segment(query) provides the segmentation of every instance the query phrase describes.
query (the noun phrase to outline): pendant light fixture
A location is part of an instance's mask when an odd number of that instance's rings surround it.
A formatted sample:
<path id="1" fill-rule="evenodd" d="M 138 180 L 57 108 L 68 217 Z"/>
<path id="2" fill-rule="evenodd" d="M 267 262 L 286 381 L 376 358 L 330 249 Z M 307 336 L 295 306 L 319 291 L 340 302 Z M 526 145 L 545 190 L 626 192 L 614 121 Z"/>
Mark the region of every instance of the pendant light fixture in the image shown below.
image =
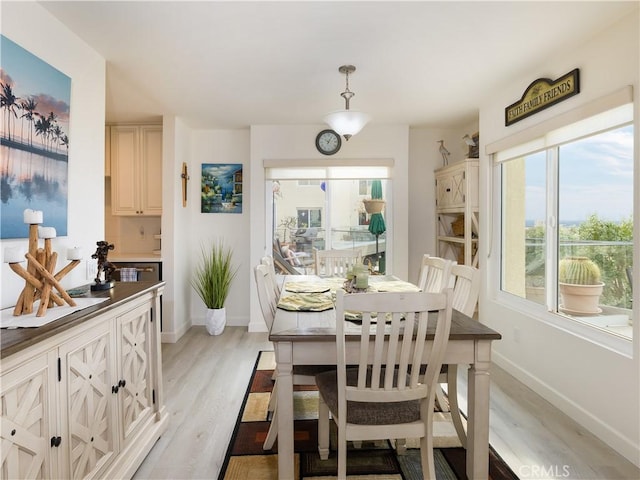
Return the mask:
<path id="1" fill-rule="evenodd" d="M 353 73 L 356 69 L 354 65 L 344 65 L 339 67 L 339 72 L 345 74 L 346 78 L 346 90 L 340 94 L 345 100 L 345 109 L 343 110 L 332 112 L 325 116 L 324 120 L 334 131 L 343 136 L 347 141 L 354 135 L 361 131 L 363 127 L 367 124 L 370 119 L 368 115 L 358 111 L 350 110 L 350 99 L 356 94 L 349 90 L 349 75 Z"/>

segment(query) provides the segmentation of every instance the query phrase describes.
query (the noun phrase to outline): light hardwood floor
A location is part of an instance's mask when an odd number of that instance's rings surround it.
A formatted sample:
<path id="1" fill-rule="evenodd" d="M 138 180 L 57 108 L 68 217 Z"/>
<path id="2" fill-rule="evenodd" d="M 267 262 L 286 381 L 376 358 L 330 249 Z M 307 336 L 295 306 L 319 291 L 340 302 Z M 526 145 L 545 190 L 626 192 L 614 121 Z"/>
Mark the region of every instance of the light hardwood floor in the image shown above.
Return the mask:
<path id="1" fill-rule="evenodd" d="M 224 457 L 258 352 L 273 349 L 265 334 L 248 333 L 244 327 L 227 327 L 221 336 L 209 336 L 203 327 L 193 327 L 176 344 L 163 344 L 163 369 L 165 402 L 170 414 L 170 423 L 167 431 L 158 441 L 135 475 L 134 479 L 217 479 Z M 494 366 L 491 371 L 491 421 L 490 443 L 521 479 L 566 479 L 613 480 L 617 479 L 640 480 L 640 470 L 502 369 Z M 460 369 L 459 393 L 466 398 L 466 382 L 464 369 Z"/>

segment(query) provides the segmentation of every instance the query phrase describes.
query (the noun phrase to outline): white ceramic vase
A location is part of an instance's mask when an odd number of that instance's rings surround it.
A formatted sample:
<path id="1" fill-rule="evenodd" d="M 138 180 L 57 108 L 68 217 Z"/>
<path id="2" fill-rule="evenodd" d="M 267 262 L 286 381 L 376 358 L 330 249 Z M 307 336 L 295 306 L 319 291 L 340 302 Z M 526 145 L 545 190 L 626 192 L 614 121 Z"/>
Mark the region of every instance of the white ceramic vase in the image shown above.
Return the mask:
<path id="1" fill-rule="evenodd" d="M 220 309 L 207 309 L 205 321 L 206 331 L 211 335 L 220 335 L 223 331 L 226 324 L 226 312 L 224 307 Z"/>

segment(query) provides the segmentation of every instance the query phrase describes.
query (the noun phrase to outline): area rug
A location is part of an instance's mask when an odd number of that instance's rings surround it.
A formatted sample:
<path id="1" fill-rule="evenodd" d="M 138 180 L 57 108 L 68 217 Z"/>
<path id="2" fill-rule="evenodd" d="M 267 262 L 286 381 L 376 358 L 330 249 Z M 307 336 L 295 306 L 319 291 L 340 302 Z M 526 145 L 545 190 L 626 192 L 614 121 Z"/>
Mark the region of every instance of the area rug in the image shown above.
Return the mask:
<path id="1" fill-rule="evenodd" d="M 265 451 L 262 447 L 270 425 L 268 405 L 273 385 L 272 375 L 275 364 L 273 352 L 260 352 L 248 387 L 234 432 L 218 480 L 277 480 L 277 440 L 272 450 Z M 377 442 L 364 442 L 357 448 L 349 443 L 347 472 L 349 480 L 418 480 L 423 478 L 417 441 L 408 439 L 406 453 L 398 454 L 391 442 L 385 440 Z M 294 391 L 294 441 L 296 479 L 336 479 L 337 465 L 336 452 L 332 450 L 329 460 L 320 460 L 317 450 L 317 417 L 318 393 L 314 386 L 295 386 Z M 437 480 L 465 480 L 466 452 L 461 446 L 448 413 L 437 412 L 434 427 L 434 438 Z M 489 475 L 491 480 L 518 480 L 518 478 L 491 447 Z M 336 444 L 335 426 L 332 421 L 332 446 Z"/>

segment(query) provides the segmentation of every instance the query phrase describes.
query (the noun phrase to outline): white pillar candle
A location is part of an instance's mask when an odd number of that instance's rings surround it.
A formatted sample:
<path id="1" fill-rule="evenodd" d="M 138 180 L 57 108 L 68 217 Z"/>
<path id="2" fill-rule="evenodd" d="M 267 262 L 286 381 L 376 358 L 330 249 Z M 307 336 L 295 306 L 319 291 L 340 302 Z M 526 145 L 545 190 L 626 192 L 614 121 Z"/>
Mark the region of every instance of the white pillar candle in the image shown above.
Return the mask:
<path id="1" fill-rule="evenodd" d="M 67 259 L 70 260 L 81 260 L 82 258 L 82 249 L 78 247 L 73 247 L 75 248 L 69 248 L 67 251 Z"/>
<path id="2" fill-rule="evenodd" d="M 23 214 L 24 224 L 39 224 L 43 223 L 43 212 L 41 211 L 33 210 L 29 209 L 25 209 Z"/>
<path id="3" fill-rule="evenodd" d="M 14 247 L 7 247 L 4 251 L 4 263 L 19 263 L 25 261 L 25 254 L 20 248 Z"/>
<path id="4" fill-rule="evenodd" d="M 38 227 L 38 234 L 39 238 L 44 239 L 49 239 L 56 238 L 56 229 L 53 227 Z"/>

